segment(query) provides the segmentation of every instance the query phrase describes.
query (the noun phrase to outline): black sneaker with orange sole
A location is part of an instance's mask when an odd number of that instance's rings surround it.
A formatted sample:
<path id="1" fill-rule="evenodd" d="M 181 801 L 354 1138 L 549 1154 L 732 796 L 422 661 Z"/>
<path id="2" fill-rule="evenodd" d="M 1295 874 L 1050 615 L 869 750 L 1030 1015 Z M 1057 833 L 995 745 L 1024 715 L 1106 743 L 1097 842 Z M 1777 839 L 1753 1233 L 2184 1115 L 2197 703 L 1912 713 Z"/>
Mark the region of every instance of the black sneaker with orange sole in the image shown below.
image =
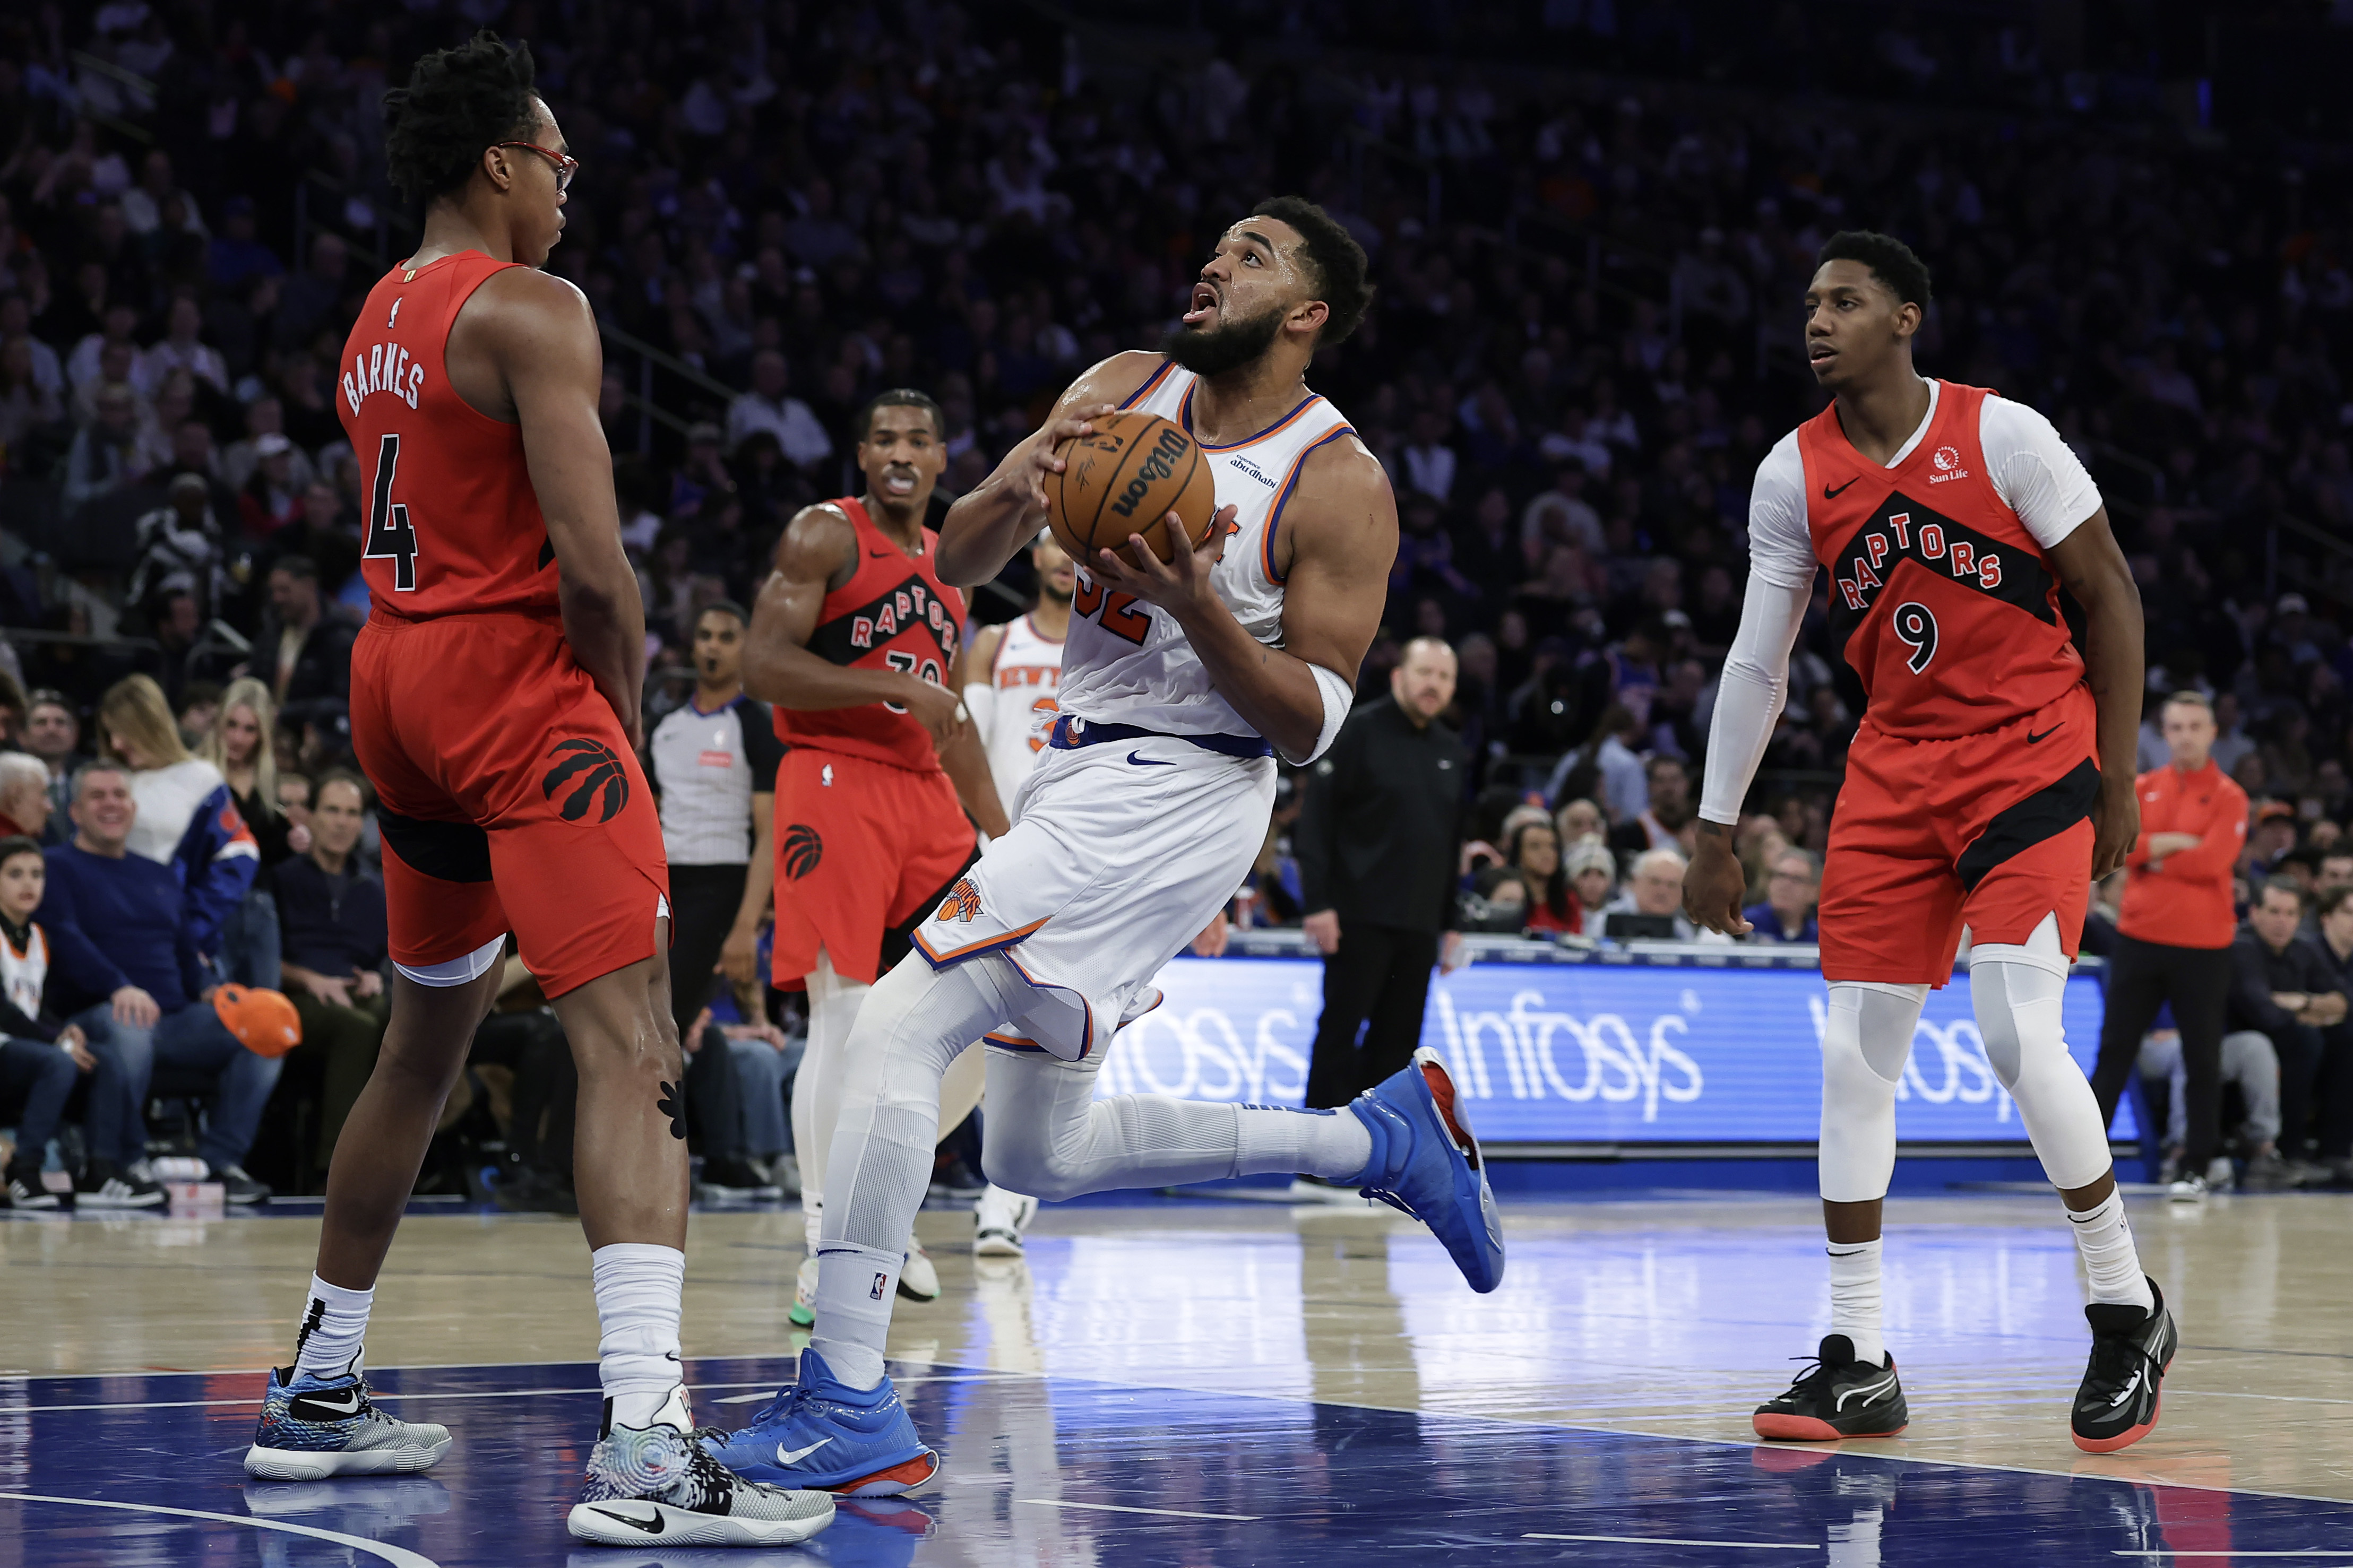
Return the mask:
<path id="1" fill-rule="evenodd" d="M 2111 1453 L 2136 1443 L 2152 1430 L 2159 1416 L 2161 1381 L 2179 1345 L 2179 1331 L 2154 1279 L 2149 1281 L 2154 1306 L 2146 1312 L 2129 1304 L 2093 1302 L 2084 1308 L 2094 1336 L 2088 1366 L 2074 1402 L 2072 1418 L 2073 1441 L 2080 1449 L 2092 1453 Z"/>
<path id="2" fill-rule="evenodd" d="M 1858 1361 L 1849 1336 L 1831 1333 L 1821 1340 L 1815 1358 L 1787 1391 L 1757 1408 L 1752 1419 L 1755 1431 L 1762 1437 L 1785 1441 L 1823 1441 L 1897 1436 L 1908 1426 L 1908 1409 L 1892 1356 L 1884 1366 Z"/>

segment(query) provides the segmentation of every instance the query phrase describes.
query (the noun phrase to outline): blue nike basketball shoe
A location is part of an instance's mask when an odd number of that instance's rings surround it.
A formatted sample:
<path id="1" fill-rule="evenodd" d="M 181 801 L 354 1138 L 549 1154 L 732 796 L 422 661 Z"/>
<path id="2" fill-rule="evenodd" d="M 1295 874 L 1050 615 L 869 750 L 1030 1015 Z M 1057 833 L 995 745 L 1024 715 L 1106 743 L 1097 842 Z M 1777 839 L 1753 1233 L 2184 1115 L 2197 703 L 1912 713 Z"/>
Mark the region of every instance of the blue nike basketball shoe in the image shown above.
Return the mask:
<path id="1" fill-rule="evenodd" d="M 923 1444 L 887 1374 L 873 1390 L 854 1390 L 839 1381 L 815 1349 L 801 1350 L 797 1381 L 781 1387 L 775 1400 L 754 1411 L 752 1426 L 730 1434 L 706 1428 L 702 1435 L 704 1449 L 726 1468 L 747 1479 L 860 1498 L 910 1493 L 930 1482 L 941 1468 L 938 1454 Z"/>
<path id="2" fill-rule="evenodd" d="M 255 1478 L 282 1481 L 314 1481 L 338 1476 L 408 1474 L 429 1468 L 450 1447 L 451 1434 L 443 1426 L 400 1421 L 374 1405 L 364 1377 L 355 1368 L 332 1378 L 294 1372 L 292 1368 L 271 1369 L 254 1441 L 245 1456 L 245 1469 Z"/>
<path id="3" fill-rule="evenodd" d="M 1438 1237 L 1474 1291 L 1492 1292 L 1501 1284 L 1505 1259 L 1497 1211 L 1477 1142 L 1459 1108 L 1451 1078 L 1434 1049 L 1417 1048 L 1409 1066 L 1359 1095 L 1348 1107 L 1372 1132 L 1372 1154 L 1366 1169 L 1346 1184 L 1422 1221 Z"/>

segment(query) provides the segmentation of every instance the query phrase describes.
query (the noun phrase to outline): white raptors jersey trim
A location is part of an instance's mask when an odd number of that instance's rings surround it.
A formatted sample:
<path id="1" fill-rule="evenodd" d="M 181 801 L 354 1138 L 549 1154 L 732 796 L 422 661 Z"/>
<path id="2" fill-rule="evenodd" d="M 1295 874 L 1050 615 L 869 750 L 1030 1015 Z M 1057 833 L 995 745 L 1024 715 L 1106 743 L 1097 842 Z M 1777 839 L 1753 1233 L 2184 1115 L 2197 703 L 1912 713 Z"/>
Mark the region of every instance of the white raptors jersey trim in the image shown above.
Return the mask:
<path id="1" fill-rule="evenodd" d="M 1025 615 L 1006 625 L 987 679 L 995 694 L 981 736 L 1000 800 L 1009 805 L 1019 784 L 1029 777 L 1046 745 L 1049 730 L 1059 712 L 1059 689 L 1066 643 L 1039 634 L 1031 616 Z"/>
<path id="2" fill-rule="evenodd" d="M 1060 697 L 1060 710 L 1097 722 L 1130 724 L 1170 734 L 1252 735 L 1256 732 L 1211 686 L 1205 669 L 1175 621 L 1148 606 L 1101 591 L 1081 561 L 1080 587 L 1064 655 Z M 1202 446 L 1204 458 L 1212 464 L 1217 503 L 1236 507 L 1232 531 L 1211 579 L 1213 589 L 1254 639 L 1281 647 L 1283 585 L 1275 570 L 1277 534 L 1308 452 L 1356 433 L 1326 399 L 1312 393 L 1285 417 L 1249 440 L 1223 447 Z M 1121 405 L 1169 416 L 1190 431 L 1189 404 L 1197 375 L 1168 362 Z"/>

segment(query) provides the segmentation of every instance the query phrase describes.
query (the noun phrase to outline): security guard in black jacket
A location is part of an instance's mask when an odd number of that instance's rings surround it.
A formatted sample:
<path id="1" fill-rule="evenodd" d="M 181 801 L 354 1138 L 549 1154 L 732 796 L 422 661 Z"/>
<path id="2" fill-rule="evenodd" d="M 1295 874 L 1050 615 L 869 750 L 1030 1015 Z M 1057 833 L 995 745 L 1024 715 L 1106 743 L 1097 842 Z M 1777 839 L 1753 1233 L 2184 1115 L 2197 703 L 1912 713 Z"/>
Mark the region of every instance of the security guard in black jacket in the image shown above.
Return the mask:
<path id="1" fill-rule="evenodd" d="M 1453 700 L 1456 656 L 1444 640 L 1424 637 L 1409 643 L 1390 679 L 1390 696 L 1361 706 L 1350 716 L 1331 750 L 1310 772 L 1293 842 L 1302 876 L 1306 931 L 1326 958 L 1324 1001 L 1304 1099 L 1309 1109 L 1336 1107 L 1406 1066 L 1419 1041 L 1431 968 L 1440 963 L 1451 972 L 1461 960 L 1454 909 L 1470 758 L 1458 732 L 1437 720 Z"/>

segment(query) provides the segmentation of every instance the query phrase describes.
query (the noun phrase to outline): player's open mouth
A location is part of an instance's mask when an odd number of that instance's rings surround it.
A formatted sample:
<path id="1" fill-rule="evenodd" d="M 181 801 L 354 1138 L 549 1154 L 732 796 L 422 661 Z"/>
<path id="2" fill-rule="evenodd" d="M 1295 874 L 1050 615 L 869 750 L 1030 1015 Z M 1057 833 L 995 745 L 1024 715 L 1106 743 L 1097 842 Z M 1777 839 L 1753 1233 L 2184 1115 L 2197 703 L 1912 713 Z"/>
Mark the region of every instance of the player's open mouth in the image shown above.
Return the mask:
<path id="1" fill-rule="evenodd" d="M 1838 351 L 1826 344 L 1818 344 L 1810 347 L 1809 351 L 1809 360 L 1811 364 L 1818 366 L 1836 357 Z"/>
<path id="2" fill-rule="evenodd" d="M 915 479 L 912 474 L 902 470 L 892 469 L 886 471 L 881 482 L 882 489 L 886 494 L 896 496 L 911 495 L 915 487 Z"/>
<path id="3" fill-rule="evenodd" d="M 1192 293 L 1189 307 L 1181 319 L 1187 325 L 1198 323 L 1215 311 L 1219 302 L 1218 292 L 1213 285 L 1204 282 L 1198 284 Z"/>

